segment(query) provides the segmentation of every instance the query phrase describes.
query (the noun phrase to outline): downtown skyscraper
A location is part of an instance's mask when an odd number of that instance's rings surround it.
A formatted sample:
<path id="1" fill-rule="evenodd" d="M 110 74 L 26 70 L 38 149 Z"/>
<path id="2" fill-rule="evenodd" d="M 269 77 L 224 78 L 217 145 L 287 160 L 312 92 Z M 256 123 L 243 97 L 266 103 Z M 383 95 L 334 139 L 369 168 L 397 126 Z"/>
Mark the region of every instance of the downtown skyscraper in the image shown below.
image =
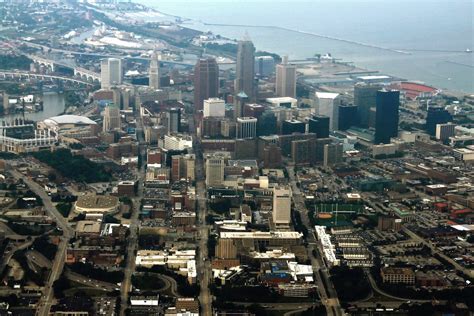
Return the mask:
<path id="1" fill-rule="evenodd" d="M 194 70 L 194 105 L 196 110 L 203 110 L 203 103 L 206 99 L 218 97 L 219 89 L 219 70 L 217 62 L 214 58 L 208 58 L 206 59 L 199 59 L 196 64 Z"/>
<path id="2" fill-rule="evenodd" d="M 398 135 L 399 114 L 400 96 L 400 91 L 396 90 L 387 90 L 383 89 L 378 91 L 376 97 L 376 110 L 375 133 L 374 143 L 377 144 L 383 143 L 384 144 L 389 144 L 392 137 L 397 137 Z"/>
<path id="3" fill-rule="evenodd" d="M 296 66 L 288 63 L 288 57 L 284 56 L 281 64 L 276 65 L 276 93 L 277 97 L 289 97 L 296 98 Z"/>
<path id="4" fill-rule="evenodd" d="M 238 42 L 237 62 L 236 67 L 235 92 L 237 94 L 243 91 L 248 97 L 251 102 L 255 101 L 256 97 L 256 89 L 254 80 L 255 70 L 255 48 L 252 42 L 248 39 L 243 39 Z"/>
<path id="5" fill-rule="evenodd" d="M 160 63 L 158 59 L 158 55 L 156 51 L 154 51 L 151 57 L 149 72 L 149 87 L 156 90 L 160 88 Z"/>

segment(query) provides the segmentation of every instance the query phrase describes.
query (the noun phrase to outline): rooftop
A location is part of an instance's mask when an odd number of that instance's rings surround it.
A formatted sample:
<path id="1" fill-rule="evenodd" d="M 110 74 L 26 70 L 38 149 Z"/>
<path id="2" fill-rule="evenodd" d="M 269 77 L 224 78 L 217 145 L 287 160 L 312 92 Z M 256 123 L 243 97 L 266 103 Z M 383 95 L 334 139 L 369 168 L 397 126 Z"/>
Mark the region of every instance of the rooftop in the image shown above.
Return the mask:
<path id="1" fill-rule="evenodd" d="M 111 208 L 117 206 L 119 202 L 118 198 L 114 196 L 91 195 L 82 195 L 84 196 L 79 196 L 76 203 L 76 206 L 82 208 Z"/>

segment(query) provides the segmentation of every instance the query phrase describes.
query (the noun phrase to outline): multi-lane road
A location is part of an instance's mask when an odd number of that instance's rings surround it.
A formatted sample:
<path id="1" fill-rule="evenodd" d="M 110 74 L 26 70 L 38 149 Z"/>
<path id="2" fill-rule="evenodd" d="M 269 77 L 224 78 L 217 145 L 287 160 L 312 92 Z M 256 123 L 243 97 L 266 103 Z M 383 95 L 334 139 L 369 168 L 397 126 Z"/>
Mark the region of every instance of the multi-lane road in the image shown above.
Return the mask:
<path id="1" fill-rule="evenodd" d="M 143 197 L 143 190 L 146 170 L 145 169 L 146 147 L 143 143 L 143 123 L 139 114 L 136 117 L 137 126 L 136 131 L 137 139 L 140 145 L 139 150 L 139 154 L 141 157 L 142 164 L 137 172 L 138 184 L 136 197 L 133 200 L 133 208 L 131 217 L 129 231 L 130 229 L 130 234 L 128 238 L 126 265 L 124 271 L 124 278 L 121 287 L 121 307 L 120 314 L 121 316 L 125 315 L 126 309 L 128 305 L 129 294 L 132 290 L 131 277 L 135 270 L 136 253 L 138 244 L 139 220 L 139 216 L 141 204 L 141 200 Z"/>
<path id="2" fill-rule="evenodd" d="M 207 193 L 205 184 L 204 163 L 201 148 L 199 143 L 196 139 L 196 135 L 194 135 L 195 141 L 193 145 L 195 150 L 196 159 L 195 163 L 196 181 L 197 207 L 199 242 L 199 249 L 197 261 L 197 266 L 199 279 L 200 291 L 199 299 L 201 308 L 202 315 L 207 316 L 212 316 L 212 297 L 210 293 L 209 286 L 212 272 L 208 254 L 208 250 L 207 246 L 210 228 L 207 224 L 206 219 L 208 211 L 207 208 Z M 192 121 L 190 121 L 190 130 L 195 131 L 194 126 Z"/>
<path id="3" fill-rule="evenodd" d="M 73 230 L 69 225 L 67 221 L 57 210 L 52 203 L 51 199 L 42 187 L 31 179 L 11 168 L 9 173 L 17 180 L 22 179 L 25 184 L 37 195 L 41 198 L 45 209 L 48 213 L 55 221 L 58 227 L 62 230 L 63 234 L 61 238 L 48 280 L 45 284 L 42 298 L 39 303 L 36 314 L 40 316 L 48 316 L 52 305 L 54 297 L 53 286 L 54 282 L 58 279 L 62 272 L 64 267 L 65 258 L 67 246 L 71 237 L 73 236 Z"/>

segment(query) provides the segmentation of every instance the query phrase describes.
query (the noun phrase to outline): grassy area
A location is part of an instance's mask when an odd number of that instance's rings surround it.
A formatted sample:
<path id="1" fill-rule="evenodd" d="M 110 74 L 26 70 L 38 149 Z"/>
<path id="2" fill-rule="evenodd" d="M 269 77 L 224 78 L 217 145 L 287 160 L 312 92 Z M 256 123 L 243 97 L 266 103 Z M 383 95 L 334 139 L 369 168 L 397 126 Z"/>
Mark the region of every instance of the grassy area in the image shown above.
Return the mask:
<path id="1" fill-rule="evenodd" d="M 67 203 L 61 202 L 56 205 L 56 209 L 60 212 L 63 217 L 67 218 L 69 215 L 72 208 L 72 204 L 71 203 Z"/>
<path id="2" fill-rule="evenodd" d="M 165 285 L 165 283 L 159 276 L 148 273 L 146 273 L 142 275 L 133 275 L 132 278 L 132 283 L 134 287 L 139 289 L 143 291 L 156 291 L 162 289 Z"/>
<path id="3" fill-rule="evenodd" d="M 95 182 L 109 182 L 112 178 L 111 174 L 101 165 L 91 161 L 83 156 L 79 155 L 72 155 L 69 149 L 59 149 L 53 152 L 47 151 L 46 150 L 33 153 L 35 158 L 57 170 L 62 176 L 80 182 L 92 183 Z"/>
<path id="4" fill-rule="evenodd" d="M 351 223 L 351 219 L 352 215 L 350 214 L 337 214 L 337 217 L 335 214 L 330 218 L 319 218 L 315 217 L 314 219 L 315 225 L 325 226 L 330 227 L 345 226 L 352 225 Z"/>
<path id="5" fill-rule="evenodd" d="M 339 212 L 352 212 L 357 213 L 363 210 L 363 205 L 361 204 L 352 204 L 322 203 L 315 203 L 313 207 L 312 208 L 316 210 L 318 212 L 324 212 L 331 213 L 336 212 L 336 210 Z"/>

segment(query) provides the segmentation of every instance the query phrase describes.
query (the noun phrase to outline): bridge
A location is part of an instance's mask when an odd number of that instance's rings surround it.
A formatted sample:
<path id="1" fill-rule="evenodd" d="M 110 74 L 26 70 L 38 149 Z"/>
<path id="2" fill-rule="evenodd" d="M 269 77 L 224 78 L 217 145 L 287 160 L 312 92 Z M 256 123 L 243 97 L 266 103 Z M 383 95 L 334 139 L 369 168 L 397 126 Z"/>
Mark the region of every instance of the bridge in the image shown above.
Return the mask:
<path id="1" fill-rule="evenodd" d="M 6 71 L 0 70 L 0 78 L 7 79 L 9 78 L 14 79 L 28 79 L 51 80 L 59 80 L 66 81 L 79 84 L 92 86 L 95 83 L 90 81 L 62 76 L 54 75 L 39 74 L 35 73 L 20 71 Z"/>
<path id="2" fill-rule="evenodd" d="M 74 76 L 81 79 L 80 82 L 95 82 L 99 83 L 101 80 L 100 74 L 94 72 L 87 69 L 59 62 L 35 55 L 25 54 L 25 56 L 32 60 L 36 64 L 42 65 L 48 68 L 53 72 L 55 71 L 55 66 L 59 66 L 70 69 L 74 70 Z M 59 76 L 63 79 L 64 77 Z"/>

